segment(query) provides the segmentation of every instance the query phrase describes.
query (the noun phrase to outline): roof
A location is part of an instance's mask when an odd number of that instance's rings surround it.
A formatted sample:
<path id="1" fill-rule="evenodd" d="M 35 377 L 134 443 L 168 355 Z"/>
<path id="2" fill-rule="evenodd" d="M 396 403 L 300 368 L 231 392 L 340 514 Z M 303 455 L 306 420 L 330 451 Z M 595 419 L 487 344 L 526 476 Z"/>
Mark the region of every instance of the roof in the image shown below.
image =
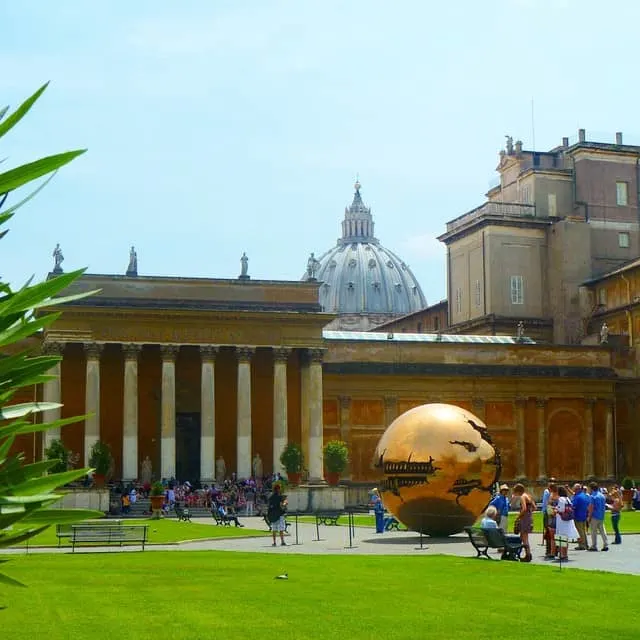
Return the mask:
<path id="1" fill-rule="evenodd" d="M 385 322 L 375 327 L 372 331 L 379 331 L 388 325 L 393 325 L 404 320 L 406 320 L 437 309 L 443 306 L 448 307 L 448 299 L 445 298 L 436 303 L 398 317 Z"/>
<path id="2" fill-rule="evenodd" d="M 633 269 L 640 266 L 640 258 L 637 258 L 613 270 L 600 275 L 596 277 L 583 282 L 582 284 L 585 285 L 593 284 L 599 282 L 608 278 Z"/>
<path id="3" fill-rule="evenodd" d="M 327 340 L 393 342 L 414 342 L 437 343 L 467 343 L 490 344 L 537 344 L 530 338 L 526 337 L 519 339 L 509 336 L 460 335 L 442 334 L 366 332 L 360 331 L 337 331 L 323 330 L 323 338 Z"/>

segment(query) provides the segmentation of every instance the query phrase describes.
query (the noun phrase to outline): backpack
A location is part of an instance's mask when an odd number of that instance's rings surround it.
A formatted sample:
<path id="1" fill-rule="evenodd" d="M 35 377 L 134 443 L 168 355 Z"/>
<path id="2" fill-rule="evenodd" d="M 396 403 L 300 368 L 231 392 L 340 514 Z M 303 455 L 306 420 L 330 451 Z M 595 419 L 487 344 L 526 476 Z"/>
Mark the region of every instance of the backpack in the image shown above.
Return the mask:
<path id="1" fill-rule="evenodd" d="M 566 521 L 570 521 L 574 519 L 573 507 L 570 501 L 565 502 L 564 512 L 559 513 L 561 520 Z"/>

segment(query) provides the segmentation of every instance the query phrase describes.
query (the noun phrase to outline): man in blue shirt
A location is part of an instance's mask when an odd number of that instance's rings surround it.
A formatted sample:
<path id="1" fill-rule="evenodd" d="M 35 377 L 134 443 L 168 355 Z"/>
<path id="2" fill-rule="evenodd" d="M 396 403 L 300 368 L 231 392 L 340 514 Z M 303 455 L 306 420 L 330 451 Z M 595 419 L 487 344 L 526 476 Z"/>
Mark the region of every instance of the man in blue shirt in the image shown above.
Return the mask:
<path id="1" fill-rule="evenodd" d="M 608 551 L 608 541 L 604 527 L 604 520 L 606 508 L 606 500 L 604 495 L 599 489 L 597 482 L 591 482 L 589 486 L 591 492 L 590 497 L 591 501 L 589 507 L 589 519 L 591 531 L 591 545 L 588 551 L 597 551 L 597 537 L 598 533 L 601 535 L 603 543 L 602 551 Z"/>
<path id="2" fill-rule="evenodd" d="M 582 484 L 576 483 L 573 488 L 574 494 L 572 502 L 574 513 L 574 522 L 579 535 L 578 546 L 574 549 L 579 550 L 587 550 L 586 522 L 588 515 L 589 507 L 591 503 L 591 498 L 584 490 Z"/>
<path id="3" fill-rule="evenodd" d="M 500 486 L 500 492 L 495 495 L 488 505 L 494 506 L 499 516 L 499 526 L 506 534 L 508 531 L 508 524 L 509 502 L 508 497 L 509 489 L 508 485 L 504 484 Z"/>

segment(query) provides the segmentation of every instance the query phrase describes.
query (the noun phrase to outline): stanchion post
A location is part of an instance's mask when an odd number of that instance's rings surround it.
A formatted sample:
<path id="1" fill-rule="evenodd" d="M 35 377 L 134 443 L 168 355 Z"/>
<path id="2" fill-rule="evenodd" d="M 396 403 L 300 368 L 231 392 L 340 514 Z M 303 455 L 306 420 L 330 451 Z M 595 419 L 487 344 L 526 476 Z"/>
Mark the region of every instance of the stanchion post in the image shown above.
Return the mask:
<path id="1" fill-rule="evenodd" d="M 296 540 L 295 544 L 297 545 L 299 544 L 298 537 L 298 513 L 296 510 L 295 517 L 295 532 Z"/>
<path id="2" fill-rule="evenodd" d="M 319 528 L 319 519 L 317 514 L 315 514 L 316 522 L 317 537 L 316 541 L 320 541 Z"/>

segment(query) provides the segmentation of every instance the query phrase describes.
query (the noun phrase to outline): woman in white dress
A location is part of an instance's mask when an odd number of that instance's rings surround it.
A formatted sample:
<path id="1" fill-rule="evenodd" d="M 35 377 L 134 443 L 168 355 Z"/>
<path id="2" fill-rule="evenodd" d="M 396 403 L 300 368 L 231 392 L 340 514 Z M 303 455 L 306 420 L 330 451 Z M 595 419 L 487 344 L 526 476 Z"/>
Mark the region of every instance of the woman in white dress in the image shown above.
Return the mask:
<path id="1" fill-rule="evenodd" d="M 570 540 L 574 540 L 579 538 L 579 534 L 575 526 L 573 518 L 573 510 L 566 487 L 558 486 L 558 503 L 556 509 L 555 535 L 558 542 L 557 546 L 560 556 L 561 561 L 568 561 L 568 545 Z M 564 512 L 571 513 L 571 518 L 567 520 L 563 519 Z"/>

